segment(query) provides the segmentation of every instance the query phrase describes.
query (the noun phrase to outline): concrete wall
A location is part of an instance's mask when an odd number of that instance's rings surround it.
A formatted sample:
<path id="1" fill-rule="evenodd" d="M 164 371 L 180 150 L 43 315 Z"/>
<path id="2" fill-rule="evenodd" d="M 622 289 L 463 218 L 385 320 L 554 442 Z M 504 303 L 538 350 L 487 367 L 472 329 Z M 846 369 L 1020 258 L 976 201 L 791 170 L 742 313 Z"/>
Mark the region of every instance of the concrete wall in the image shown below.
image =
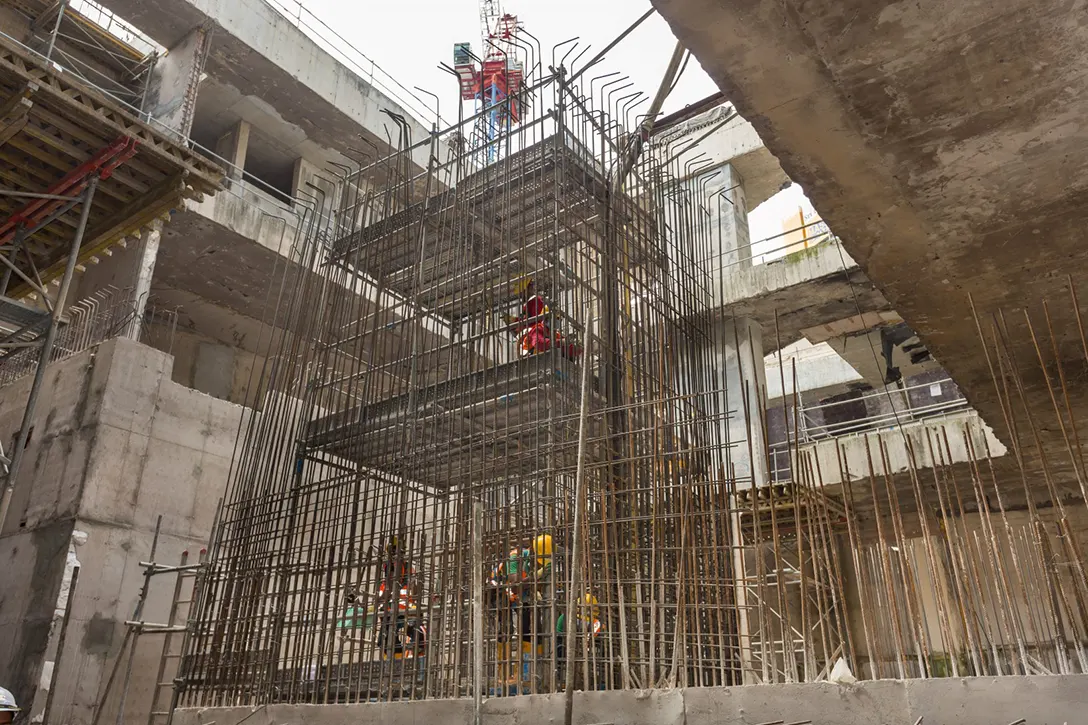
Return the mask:
<path id="1" fill-rule="evenodd" d="M 580 692 L 575 694 L 574 724 L 611 723 L 626 725 L 755 725 L 759 723 L 810 721 L 817 725 L 908 725 L 919 721 L 928 725 L 1002 725 L 1026 717 L 1026 725 L 1071 725 L 1082 722 L 1088 702 L 1088 675 L 1070 676 L 948 679 L 864 682 L 847 687 L 823 683 L 650 691 Z M 179 725 L 237 725 L 244 720 L 249 725 L 370 725 L 416 725 L 439 722 L 449 725 L 473 723 L 473 705 L 469 699 L 457 700 L 326 706 L 299 706 L 277 705 L 255 708 L 188 709 L 179 711 L 173 721 Z M 524 725 L 563 722 L 563 694 L 492 699 L 483 703 L 482 722 L 488 725 Z"/>
<path id="2" fill-rule="evenodd" d="M 56 658 L 60 593 L 70 555 L 81 565 L 65 647 L 60 657 L 53 715 L 59 723 L 89 723 L 124 635 L 124 620 L 131 618 L 143 576 L 138 562 L 148 558 L 158 515 L 163 517 L 156 561 L 175 564 L 184 549 L 196 557 L 209 535 L 217 503 L 225 487 L 236 434 L 244 409 L 188 389 L 171 380 L 172 357 L 125 339 L 115 339 L 51 366 L 8 522 L 0 539 L 0 558 L 6 578 L 30 585 L 6 588 L 0 595 L 0 640 L 13 645 L 0 650 L 0 678 L 35 715 L 44 704 L 45 690 L 36 686 L 43 670 L 48 675 Z M 137 655 L 128 706 L 128 722 L 146 722 L 148 699 L 158 663 L 158 643 L 147 637 Z M 25 377 L 0 392 L 0 437 L 8 441 L 17 427 L 30 380 Z M 173 581 L 161 576 L 154 585 L 144 618 L 164 622 Z M 110 719 L 117 708 L 116 692 L 103 713 Z"/>
<path id="3" fill-rule="evenodd" d="M 284 123 L 297 129 L 319 146 L 341 152 L 357 143 L 352 140 L 362 133 L 373 143 L 385 146 L 383 108 L 405 116 L 411 125 L 414 142 L 424 138 L 429 130 L 396 102 L 361 76 L 368 68 L 351 69 L 310 39 L 288 19 L 262 0 L 109 0 L 106 5 L 162 44 L 171 48 L 196 26 L 209 22 L 216 26 L 205 71 L 223 85 L 274 108 Z M 423 147 L 412 155 L 420 169 L 426 167 L 427 149 Z"/>
<path id="4" fill-rule="evenodd" d="M 241 405 L 245 403 L 255 366 L 259 368 L 264 364 L 264 359 L 240 347 L 229 345 L 207 336 L 183 330 L 178 330 L 174 333 L 171 349 L 175 359 L 172 378 L 176 383 L 214 397 Z"/>

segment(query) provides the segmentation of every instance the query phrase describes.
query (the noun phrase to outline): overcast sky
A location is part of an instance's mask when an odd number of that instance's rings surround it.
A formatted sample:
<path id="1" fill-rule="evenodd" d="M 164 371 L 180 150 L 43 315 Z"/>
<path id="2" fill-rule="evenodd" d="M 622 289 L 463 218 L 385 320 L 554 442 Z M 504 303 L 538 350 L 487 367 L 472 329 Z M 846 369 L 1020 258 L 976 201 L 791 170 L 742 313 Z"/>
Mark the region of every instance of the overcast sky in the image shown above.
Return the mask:
<path id="1" fill-rule="evenodd" d="M 452 47 L 455 42 L 471 42 L 474 52 L 481 55 L 479 0 L 365 0 L 347 3 L 343 0 L 303 0 L 303 5 L 409 89 L 418 86 L 439 96 L 444 118 L 456 118 L 458 91 L 455 78 L 437 68 L 440 61 L 452 66 Z M 551 46 L 577 36 L 581 44 L 575 54 L 587 45 L 591 47 L 583 61 L 598 52 L 649 8 L 649 0 L 504 0 L 503 11 L 517 15 L 527 30 L 539 39 L 550 62 Z M 676 43 L 666 22 L 655 13 L 606 57 L 602 64 L 604 71 L 622 70 L 647 96 L 655 93 Z M 797 185 L 762 205 L 750 218 L 752 240 L 757 240 L 780 232 L 782 218 L 807 202 Z M 705 97 L 718 89 L 693 58 L 663 109 L 666 114 Z"/>

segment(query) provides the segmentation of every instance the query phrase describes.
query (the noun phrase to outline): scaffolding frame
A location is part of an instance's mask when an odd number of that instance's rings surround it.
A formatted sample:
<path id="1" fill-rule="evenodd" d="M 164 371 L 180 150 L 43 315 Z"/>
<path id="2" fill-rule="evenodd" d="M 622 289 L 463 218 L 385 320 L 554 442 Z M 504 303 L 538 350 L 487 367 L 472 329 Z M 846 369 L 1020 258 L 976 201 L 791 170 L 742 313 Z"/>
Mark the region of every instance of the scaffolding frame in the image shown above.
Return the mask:
<path id="1" fill-rule="evenodd" d="M 113 245 L 157 222 L 184 198 L 197 198 L 217 190 L 224 174 L 217 166 L 141 122 L 126 106 L 59 67 L 50 59 L 62 18 L 79 16 L 61 2 L 46 54 L 29 49 L 6 35 L 0 35 L 0 178 L 5 186 L 0 191 L 0 362 L 25 359 L 28 350 L 36 350 L 38 359 L 19 431 L 6 455 L 0 452 L 5 481 L 0 501 L 0 529 L 11 508 L 46 366 L 54 359 L 54 347 L 62 326 L 67 324 L 68 299 L 75 271 L 109 253 Z M 34 2 L 16 2 L 14 8 L 36 20 L 46 8 Z"/>

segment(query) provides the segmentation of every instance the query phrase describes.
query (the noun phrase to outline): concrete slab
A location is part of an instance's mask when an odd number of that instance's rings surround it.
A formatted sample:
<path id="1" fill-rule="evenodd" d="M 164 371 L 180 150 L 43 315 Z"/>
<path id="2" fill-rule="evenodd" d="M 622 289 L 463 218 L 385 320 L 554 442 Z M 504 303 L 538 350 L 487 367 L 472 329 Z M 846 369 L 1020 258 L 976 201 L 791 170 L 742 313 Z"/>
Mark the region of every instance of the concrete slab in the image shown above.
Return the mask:
<path id="1" fill-rule="evenodd" d="M 1008 440 L 1001 408 L 967 303 L 970 294 L 985 323 L 997 309 L 1008 311 L 1014 352 L 1024 367 L 1027 406 L 1044 414 L 1041 455 L 1025 446 L 1029 475 L 1042 488 L 1041 463 L 1045 458 L 1052 474 L 1060 464 L 1059 489 L 1079 495 L 1060 431 L 1051 415 L 1049 396 L 1019 309 L 1030 306 L 1041 325 L 1040 299 L 1047 298 L 1063 363 L 1081 370 L 1085 362 L 1073 353 L 1081 345 L 1067 287 L 1067 275 L 1078 281 L 1088 276 L 1088 256 L 1083 253 L 1084 210 L 1088 200 L 1088 18 L 1080 4 L 1062 0 L 884 2 L 828 0 L 784 4 L 775 0 L 652 0 L 674 32 L 755 129 L 868 275 L 965 392 L 973 407 Z M 1079 415 L 1088 409 L 1088 390 L 1076 385 L 1070 396 Z"/>
<path id="2" fill-rule="evenodd" d="M 725 688 L 697 688 L 645 691 L 576 692 L 574 714 L 575 724 L 612 723 L 619 725 L 755 725 L 762 723 L 811 721 L 815 725 L 911 725 L 921 717 L 926 725 L 1003 725 L 1025 716 L 1028 725 L 1070 725 L 1081 722 L 1088 694 L 1088 675 L 865 681 L 846 686 L 826 683 L 759 685 Z M 174 722 L 180 725 L 280 725 L 409 725 L 440 722 L 446 725 L 467 725 L 473 721 L 473 705 L 469 699 L 383 704 L 308 706 L 275 705 L 226 708 L 187 708 L 176 711 Z M 480 714 L 486 724 L 541 725 L 563 722 L 563 694 L 487 699 Z"/>
<path id="3" fill-rule="evenodd" d="M 729 315 L 756 319 L 763 326 L 765 352 L 770 353 L 801 338 L 804 330 L 857 314 L 858 306 L 864 313 L 890 310 L 889 303 L 836 241 L 829 241 L 812 248 L 799 251 L 769 263 L 750 266 L 735 265 L 725 268 L 717 279 L 712 281 L 715 297 Z M 776 313 L 779 336 L 775 337 Z"/>
<path id="4" fill-rule="evenodd" d="M 264 0 L 109 0 L 106 6 L 167 48 L 174 47 L 197 26 L 207 22 L 215 26 L 204 71 L 222 84 L 236 89 L 242 95 L 257 98 L 276 110 L 283 122 L 300 130 L 317 145 L 342 152 L 355 145 L 361 132 L 379 148 L 388 148 L 382 122 L 388 118 L 381 112 L 386 109 L 405 117 L 412 126 L 413 140 L 423 139 L 429 131 L 409 111 L 334 58 Z M 426 147 L 415 158 L 421 169 L 426 163 Z"/>

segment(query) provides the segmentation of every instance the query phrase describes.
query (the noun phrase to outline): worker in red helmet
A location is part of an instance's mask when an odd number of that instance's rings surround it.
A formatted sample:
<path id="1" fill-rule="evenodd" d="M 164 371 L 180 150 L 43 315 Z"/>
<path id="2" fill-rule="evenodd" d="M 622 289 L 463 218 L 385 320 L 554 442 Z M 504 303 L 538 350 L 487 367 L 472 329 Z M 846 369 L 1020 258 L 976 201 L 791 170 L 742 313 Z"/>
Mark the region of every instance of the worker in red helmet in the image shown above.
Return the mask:
<path id="1" fill-rule="evenodd" d="M 526 278 L 520 285 L 521 289 L 522 305 L 519 316 L 509 321 L 513 326 L 514 332 L 518 339 L 520 355 L 526 356 L 546 352 L 552 348 L 553 344 L 557 346 L 562 356 L 572 360 L 581 355 L 581 350 L 573 343 L 565 339 L 561 333 L 557 332 L 553 335 L 546 318 L 549 308 L 542 295 L 537 292 L 533 278 Z"/>

